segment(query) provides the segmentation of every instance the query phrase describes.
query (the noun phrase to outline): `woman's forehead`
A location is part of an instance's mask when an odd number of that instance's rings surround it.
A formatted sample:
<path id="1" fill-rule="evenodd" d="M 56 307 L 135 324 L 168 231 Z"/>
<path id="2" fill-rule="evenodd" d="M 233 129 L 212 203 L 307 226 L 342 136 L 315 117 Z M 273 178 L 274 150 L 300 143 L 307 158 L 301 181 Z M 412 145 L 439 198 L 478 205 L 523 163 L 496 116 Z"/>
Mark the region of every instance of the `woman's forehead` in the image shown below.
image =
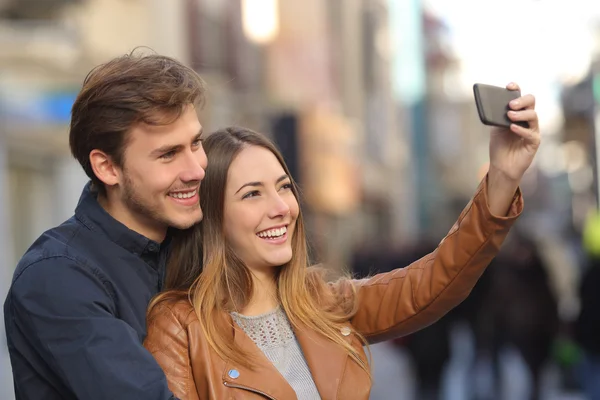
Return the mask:
<path id="1" fill-rule="evenodd" d="M 276 156 L 269 150 L 259 146 L 250 146 L 241 150 L 239 154 L 235 157 L 230 166 L 228 173 L 228 182 L 233 185 L 238 183 L 243 184 L 249 182 L 260 182 L 266 184 L 277 181 L 285 172 Z"/>

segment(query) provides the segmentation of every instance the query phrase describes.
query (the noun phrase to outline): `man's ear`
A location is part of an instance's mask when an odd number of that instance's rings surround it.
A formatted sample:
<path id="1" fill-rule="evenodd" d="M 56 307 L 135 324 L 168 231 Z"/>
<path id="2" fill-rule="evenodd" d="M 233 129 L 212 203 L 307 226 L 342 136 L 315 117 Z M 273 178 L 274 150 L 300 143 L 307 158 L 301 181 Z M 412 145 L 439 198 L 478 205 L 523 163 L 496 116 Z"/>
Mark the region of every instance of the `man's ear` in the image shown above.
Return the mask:
<path id="1" fill-rule="evenodd" d="M 95 149 L 90 152 L 89 157 L 92 169 L 94 173 L 98 178 L 101 181 L 108 186 L 113 186 L 120 183 L 121 175 L 120 169 L 107 154 L 99 150 Z"/>

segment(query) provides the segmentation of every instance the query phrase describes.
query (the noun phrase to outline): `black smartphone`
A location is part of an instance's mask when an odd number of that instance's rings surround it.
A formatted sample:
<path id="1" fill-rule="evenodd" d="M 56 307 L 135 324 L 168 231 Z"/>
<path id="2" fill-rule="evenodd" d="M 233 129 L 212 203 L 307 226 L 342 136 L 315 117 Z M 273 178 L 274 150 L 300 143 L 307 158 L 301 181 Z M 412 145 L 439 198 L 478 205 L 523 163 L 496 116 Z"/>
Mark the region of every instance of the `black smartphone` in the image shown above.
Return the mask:
<path id="1" fill-rule="evenodd" d="M 520 90 L 509 90 L 503 87 L 477 83 L 473 85 L 473 90 L 477 109 L 481 122 L 486 125 L 509 128 L 512 123 L 528 128 L 529 126 L 528 122 L 524 121 L 513 122 L 508 118 L 507 113 L 510 109 L 508 103 L 512 100 L 521 96 Z"/>

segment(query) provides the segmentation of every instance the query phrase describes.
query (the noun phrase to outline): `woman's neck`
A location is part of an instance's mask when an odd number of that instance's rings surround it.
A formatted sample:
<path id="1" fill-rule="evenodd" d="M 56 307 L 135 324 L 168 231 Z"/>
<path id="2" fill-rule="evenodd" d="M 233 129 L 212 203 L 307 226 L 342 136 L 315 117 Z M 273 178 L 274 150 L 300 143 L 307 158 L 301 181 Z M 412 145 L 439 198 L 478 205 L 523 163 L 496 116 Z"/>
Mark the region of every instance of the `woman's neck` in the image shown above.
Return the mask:
<path id="1" fill-rule="evenodd" d="M 272 273 L 264 273 L 252 271 L 253 287 L 253 293 L 251 299 L 241 312 L 242 315 L 251 316 L 260 315 L 268 312 L 276 308 L 279 304 L 277 293 L 277 283 L 275 275 Z"/>

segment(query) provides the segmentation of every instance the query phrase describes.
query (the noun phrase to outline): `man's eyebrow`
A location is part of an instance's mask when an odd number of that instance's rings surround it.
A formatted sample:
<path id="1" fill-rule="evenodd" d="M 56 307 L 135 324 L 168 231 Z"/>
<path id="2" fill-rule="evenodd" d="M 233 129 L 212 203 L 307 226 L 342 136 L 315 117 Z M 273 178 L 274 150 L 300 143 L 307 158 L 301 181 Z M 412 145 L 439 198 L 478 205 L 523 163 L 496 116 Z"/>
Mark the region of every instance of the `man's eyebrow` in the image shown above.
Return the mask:
<path id="1" fill-rule="evenodd" d="M 181 145 L 165 145 L 153 150 L 150 154 L 152 156 L 160 156 L 160 155 L 175 151 L 175 152 L 182 149 L 184 147 Z"/>
<path id="2" fill-rule="evenodd" d="M 179 144 L 177 145 L 165 145 L 153 150 L 150 154 L 152 156 L 157 156 L 168 153 L 173 151 L 177 151 L 181 150 L 184 146 Z M 201 138 L 203 134 L 203 128 L 201 128 L 199 132 L 193 137 L 192 142 L 197 140 Z"/>

